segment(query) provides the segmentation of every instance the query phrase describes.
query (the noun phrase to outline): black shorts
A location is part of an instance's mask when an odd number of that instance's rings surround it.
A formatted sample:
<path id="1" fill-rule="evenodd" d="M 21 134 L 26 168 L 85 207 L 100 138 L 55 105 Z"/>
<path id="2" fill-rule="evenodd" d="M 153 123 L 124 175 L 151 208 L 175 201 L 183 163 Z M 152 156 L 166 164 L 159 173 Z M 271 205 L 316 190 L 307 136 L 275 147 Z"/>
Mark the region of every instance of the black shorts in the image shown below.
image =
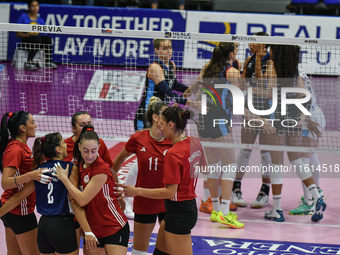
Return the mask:
<path id="1" fill-rule="evenodd" d="M 225 136 L 226 135 L 230 133 L 231 118 L 232 117 L 227 115 L 225 110 L 221 107 L 214 106 L 210 104 L 210 105 L 207 106 L 210 108 L 209 112 L 205 115 L 203 115 L 199 114 L 198 119 L 198 123 L 201 127 L 198 127 L 198 131 L 199 135 L 203 138 L 210 138 L 214 139 Z M 225 121 L 226 123 L 223 122 Z"/>
<path id="2" fill-rule="evenodd" d="M 136 222 L 146 224 L 152 223 L 156 223 L 157 218 L 158 216 L 158 220 L 161 221 L 163 220 L 166 214 L 164 211 L 163 213 L 153 214 L 139 214 L 135 213 L 134 220 Z"/>
<path id="3" fill-rule="evenodd" d="M 76 251 L 78 248 L 74 217 L 73 215 L 68 215 L 46 216 L 42 215 L 39 222 L 37 241 L 40 253 L 46 254 L 49 253 L 70 253 Z"/>
<path id="4" fill-rule="evenodd" d="M 17 235 L 22 234 L 28 232 L 37 228 L 38 226 L 37 222 L 36 215 L 33 213 L 26 215 L 16 215 L 9 213 L 8 213 L 1 217 L 5 227 L 10 228 L 12 229 L 16 236 Z"/>
<path id="5" fill-rule="evenodd" d="M 165 231 L 175 234 L 182 235 L 190 234 L 192 229 L 196 224 L 198 215 L 196 203 L 196 199 L 184 201 L 172 201 L 166 199 L 165 202 L 166 211 L 166 215 L 164 219 L 165 223 Z"/>
<path id="6" fill-rule="evenodd" d="M 98 247 L 104 248 L 105 245 L 117 245 L 127 247 L 128 245 L 130 233 L 129 223 L 127 222 L 124 227 L 114 234 L 103 238 L 98 239 L 99 244 L 97 244 L 97 248 Z M 85 240 L 84 243 L 85 245 Z"/>

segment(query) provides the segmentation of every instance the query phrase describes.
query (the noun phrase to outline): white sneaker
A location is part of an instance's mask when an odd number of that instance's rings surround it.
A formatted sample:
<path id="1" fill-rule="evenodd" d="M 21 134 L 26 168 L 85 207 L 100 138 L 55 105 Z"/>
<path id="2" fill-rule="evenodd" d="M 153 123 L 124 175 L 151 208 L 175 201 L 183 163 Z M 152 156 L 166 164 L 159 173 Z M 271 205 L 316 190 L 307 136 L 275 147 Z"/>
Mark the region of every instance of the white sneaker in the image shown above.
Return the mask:
<path id="1" fill-rule="evenodd" d="M 54 63 L 50 62 L 45 62 L 45 66 L 44 67 L 48 69 L 57 69 L 58 66 Z"/>
<path id="2" fill-rule="evenodd" d="M 126 204 L 125 207 L 124 214 L 125 214 L 127 218 L 132 220 L 134 219 L 133 204 L 133 198 L 131 197 L 126 197 L 128 198 L 124 198 L 125 204 Z"/>
<path id="3" fill-rule="evenodd" d="M 244 207 L 246 206 L 246 202 L 245 201 L 242 197 L 242 193 L 240 189 L 235 189 L 232 193 L 231 198 L 231 202 L 235 205 L 239 207 Z"/>
<path id="4" fill-rule="evenodd" d="M 267 195 L 262 191 L 260 191 L 255 201 L 250 204 L 251 208 L 255 208 L 257 209 L 262 208 L 269 205 L 269 196 Z"/>

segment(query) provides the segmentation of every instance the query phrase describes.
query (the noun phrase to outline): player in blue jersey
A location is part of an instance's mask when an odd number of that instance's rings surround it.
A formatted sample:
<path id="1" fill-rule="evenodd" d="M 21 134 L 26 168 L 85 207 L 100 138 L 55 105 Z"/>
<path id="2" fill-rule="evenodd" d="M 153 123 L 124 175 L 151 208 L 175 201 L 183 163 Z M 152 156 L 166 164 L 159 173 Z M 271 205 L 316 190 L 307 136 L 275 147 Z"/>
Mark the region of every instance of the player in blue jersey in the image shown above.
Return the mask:
<path id="1" fill-rule="evenodd" d="M 146 118 L 146 113 L 151 97 L 154 96 L 167 103 L 171 100 L 175 100 L 176 104 L 190 105 L 190 100 L 185 98 L 186 94 L 187 86 L 177 81 L 176 74 L 176 64 L 171 60 L 173 52 L 171 40 L 169 39 L 154 39 L 153 43 L 157 59 L 148 67 L 144 94 L 141 102 L 136 112 L 134 123 L 135 130 L 140 130 L 148 127 L 148 122 Z M 131 168 L 126 179 L 126 184 L 134 186 L 135 185 L 138 171 L 137 162 Z M 134 217 L 132 210 L 132 198 L 126 198 L 126 209 L 124 213 L 126 214 L 128 218 L 133 219 Z M 184 93 L 182 96 L 173 91 Z"/>
<path id="2" fill-rule="evenodd" d="M 288 104 L 286 107 L 286 115 L 281 110 L 281 89 L 289 87 L 306 88 L 303 79 L 299 76 L 298 67 L 300 52 L 300 47 L 293 45 L 272 45 L 270 50 L 272 63 L 266 71 L 268 80 L 268 88 L 271 89 L 275 87 L 278 89 L 278 104 L 276 110 L 269 118 L 275 119 L 274 124 L 277 132 L 269 135 L 269 139 L 270 145 L 283 146 L 301 146 L 301 122 L 305 117 L 300 110 L 295 104 Z M 265 213 L 265 218 L 276 221 L 281 222 L 285 220 L 281 206 L 281 193 L 283 182 L 283 161 L 284 151 L 271 151 L 272 165 L 272 170 L 270 176 L 272 186 L 273 200 L 274 205 L 272 210 Z M 295 168 L 298 176 L 306 186 L 314 199 L 314 213 L 311 217 L 312 221 L 320 221 L 323 217 L 323 212 L 326 208 L 326 204 L 321 197 L 315 184 L 311 173 L 302 160 L 300 152 L 287 152 L 288 157 L 294 170 Z M 303 94 L 294 92 L 286 94 L 286 99 L 303 98 Z M 285 125 L 282 124 L 284 120 Z M 298 123 L 297 126 L 293 124 Z"/>
<path id="3" fill-rule="evenodd" d="M 69 174 L 69 179 L 77 188 L 78 184 L 79 173 L 77 168 L 73 163 L 62 160 L 67 157 L 67 147 L 60 133 L 52 133 L 41 138 L 37 138 L 34 144 L 33 151 L 34 155 L 33 160 L 34 169 L 39 169 L 44 168 L 43 172 L 51 177 L 51 182 L 45 184 L 35 181 L 30 182 L 19 192 L 13 196 L 0 209 L 0 215 L 2 215 L 18 204 L 31 193 L 36 189 L 36 204 L 38 213 L 42 215 L 39 222 L 37 241 L 40 253 L 43 254 L 77 254 L 78 247 L 77 242 L 73 211 L 77 216 L 77 218 L 81 225 L 85 233 L 87 248 L 94 252 L 96 245 L 96 237 L 94 236 L 88 223 L 83 209 L 69 196 L 66 188 L 62 182 L 52 175 L 55 164 L 57 163 L 64 167 L 68 165 L 71 170 Z M 49 160 L 45 161 L 46 157 Z"/>
<path id="4" fill-rule="evenodd" d="M 252 55 L 246 59 L 243 68 L 243 77 L 245 77 L 248 85 L 253 87 L 254 93 L 257 88 L 261 88 L 265 86 L 265 84 L 261 82 L 261 76 L 266 69 L 267 63 L 270 59 L 270 55 L 268 51 L 268 45 L 259 43 L 250 43 L 249 46 Z M 254 144 L 258 135 L 260 144 L 268 144 L 267 139 L 267 133 L 259 128 L 251 127 L 241 127 L 241 141 L 245 144 Z M 270 180 L 269 176 L 266 172 L 262 172 L 262 185 L 257 197 L 250 205 L 251 208 L 261 208 L 269 204 L 269 200 Z M 232 202 L 238 206 L 245 207 L 246 203 L 242 196 L 241 185 L 245 172 L 238 171 L 234 182 L 232 198 Z M 268 109 L 269 106 L 267 96 L 262 93 L 257 94 L 253 93 L 253 104 L 255 109 L 260 110 Z M 236 159 L 239 169 L 248 166 L 252 150 L 241 149 Z M 261 150 L 261 162 L 262 166 L 268 166 L 271 162 L 270 153 L 267 151 Z M 253 34 L 257 36 L 268 36 L 268 34 L 263 32 Z M 247 114 L 244 119 L 251 119 Z"/>
<path id="5" fill-rule="evenodd" d="M 243 89 L 243 84 L 241 80 L 240 72 L 232 66 L 235 44 L 222 42 L 214 49 L 212 58 L 203 69 L 200 76 L 202 79 L 200 83 L 201 87 L 202 93 L 207 93 L 210 97 L 207 96 L 207 107 L 210 111 L 205 115 L 200 114 L 198 121 L 201 127 L 198 131 L 202 141 L 234 143 L 231 133 L 230 121 L 232 118 L 232 95 L 228 88 L 221 89 L 215 88 L 214 84 L 233 84 L 237 85 Z M 244 224 L 237 221 L 237 215 L 230 212 L 230 200 L 233 183 L 235 176 L 237 167 L 234 154 L 234 149 L 228 148 L 220 148 L 204 147 L 208 163 L 212 168 L 218 166 L 227 170 L 222 172 L 218 171 L 208 174 L 208 184 L 213 205 L 213 209 L 210 219 L 214 222 L 219 222 L 233 228 L 243 228 Z M 228 120 L 228 124 L 222 123 L 217 125 L 213 125 L 215 119 L 223 119 Z M 222 194 L 220 203 L 219 197 L 218 182 L 219 178 Z"/>
<path id="6" fill-rule="evenodd" d="M 318 105 L 316 99 L 316 95 L 313 88 L 309 78 L 305 73 L 299 70 L 299 76 L 303 79 L 305 87 L 308 89 L 311 94 L 311 99 L 309 107 L 310 116 L 306 116 L 306 120 L 303 124 L 302 129 L 302 147 L 318 147 L 319 143 L 319 139 L 321 136 L 326 124 L 326 120 L 324 115 L 321 109 Z M 321 198 L 325 197 L 320 187 L 320 181 L 321 168 L 319 159 L 316 153 L 301 153 L 301 158 L 304 163 L 308 165 L 311 170 L 313 179 L 316 185 Z M 312 196 L 303 181 L 302 184 L 304 195 L 305 196 L 301 197 L 302 202 L 296 209 L 290 210 L 289 214 L 294 215 L 302 215 L 313 214 L 313 205 L 314 201 Z"/>
<path id="7" fill-rule="evenodd" d="M 43 49 L 45 53 L 45 68 L 57 68 L 57 65 L 51 62 L 52 52 L 52 41 L 50 36 L 46 34 L 42 33 L 26 32 L 17 32 L 17 38 L 21 39 L 20 48 L 21 49 L 29 50 L 27 61 L 24 65 L 24 68 L 30 70 L 35 70 L 37 69 L 36 65 L 32 62 L 34 57 L 39 49 Z M 46 25 L 44 21 L 38 14 L 39 10 L 39 1 L 35 0 L 28 0 L 28 12 L 23 13 L 19 18 L 18 21 L 19 24 Z"/>

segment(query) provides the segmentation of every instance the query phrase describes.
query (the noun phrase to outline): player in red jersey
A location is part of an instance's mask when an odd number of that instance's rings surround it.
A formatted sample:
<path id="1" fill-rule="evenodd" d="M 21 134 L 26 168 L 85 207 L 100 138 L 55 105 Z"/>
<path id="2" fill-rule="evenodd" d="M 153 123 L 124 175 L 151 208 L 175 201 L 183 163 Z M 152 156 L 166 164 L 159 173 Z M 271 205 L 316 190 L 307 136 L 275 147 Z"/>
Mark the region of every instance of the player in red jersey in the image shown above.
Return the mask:
<path id="1" fill-rule="evenodd" d="M 165 234 L 166 242 L 169 254 L 174 255 L 192 255 L 191 229 L 195 226 L 197 219 L 196 193 L 195 192 L 198 172 L 195 171 L 198 166 L 206 166 L 206 161 L 204 151 L 198 139 L 189 137 L 185 134 L 184 130 L 187 124 L 187 120 L 193 117 L 194 113 L 188 110 L 183 111 L 180 107 L 168 107 L 162 112 L 162 116 L 160 120 L 163 132 L 166 138 L 171 140 L 173 147 L 169 149 L 165 155 L 163 169 L 164 174 L 163 181 L 165 188 L 150 189 L 123 185 L 117 185 L 123 188 L 123 193 L 128 196 L 139 196 L 156 199 L 165 199 L 166 215 L 161 225 L 165 230 Z M 154 255 L 168 254 L 155 248 Z"/>
<path id="2" fill-rule="evenodd" d="M 90 114 L 84 111 L 80 111 L 73 114 L 71 122 L 74 135 L 64 140 L 66 141 L 67 147 L 68 156 L 63 160 L 72 162 L 76 164 L 75 160 L 76 160 L 73 156 L 73 151 L 75 142 L 77 141 L 80 136 L 83 127 L 86 125 L 92 124 L 92 120 Z M 99 139 L 100 145 L 98 152 L 101 158 L 108 163 L 111 167 L 113 166 L 113 162 L 110 156 L 109 152 L 105 143 L 102 139 Z"/>
<path id="3" fill-rule="evenodd" d="M 131 137 L 117 157 L 114 160 L 114 168 L 117 173 L 125 160 L 133 154 L 137 155 L 139 171 L 137 177 L 136 187 L 149 188 L 160 188 L 164 187 L 163 182 L 163 176 L 164 156 L 166 152 L 172 145 L 171 141 L 165 138 L 160 124 L 161 112 L 168 106 L 157 97 L 151 97 L 146 113 L 147 120 L 151 125 L 151 129 L 135 133 Z M 157 219 L 161 222 L 164 218 L 165 214 L 165 208 L 163 200 L 140 197 L 136 197 L 133 204 L 134 216 L 134 234 L 132 255 L 146 255 L 149 245 L 149 241 Z M 158 235 L 156 244 L 156 248 L 161 250 L 166 251 L 166 247 L 164 235 Z"/>
<path id="4" fill-rule="evenodd" d="M 122 255 L 127 253 L 127 248 L 129 237 L 129 225 L 126 218 L 121 209 L 117 197 L 114 193 L 114 188 L 115 184 L 109 164 L 98 156 L 99 144 L 99 137 L 93 130 L 92 126 L 86 125 L 83 129 L 81 134 L 75 145 L 75 154 L 77 161 L 80 174 L 79 184 L 82 191 L 78 190 L 70 181 L 68 177 L 68 166 L 65 171 L 60 165 L 56 166 L 55 176 L 59 178 L 64 184 L 68 190 L 70 195 L 76 200 L 79 205 L 84 207 L 87 219 L 94 234 L 98 239 L 98 253 L 109 255 L 113 254 L 118 255 Z"/>
<path id="5" fill-rule="evenodd" d="M 4 114 L 1 121 L 0 165 L 0 169 L 2 173 L 1 185 L 4 191 L 1 197 L 1 204 L 3 204 L 11 197 L 23 188 L 24 184 L 32 180 L 36 180 L 45 183 L 50 182 L 50 177 L 46 176 L 42 174 L 43 169 L 36 171 L 32 171 L 32 153 L 30 149 L 27 145 L 28 138 L 35 137 L 35 130 L 37 126 L 35 123 L 32 115 L 25 111 L 16 111 L 18 112 Z M 35 203 L 35 194 L 31 194 L 18 206 L 1 218 L 5 226 L 5 230 L 7 250 L 8 254 L 12 254 L 35 255 L 39 254 L 37 243 L 37 221 L 34 213 Z"/>

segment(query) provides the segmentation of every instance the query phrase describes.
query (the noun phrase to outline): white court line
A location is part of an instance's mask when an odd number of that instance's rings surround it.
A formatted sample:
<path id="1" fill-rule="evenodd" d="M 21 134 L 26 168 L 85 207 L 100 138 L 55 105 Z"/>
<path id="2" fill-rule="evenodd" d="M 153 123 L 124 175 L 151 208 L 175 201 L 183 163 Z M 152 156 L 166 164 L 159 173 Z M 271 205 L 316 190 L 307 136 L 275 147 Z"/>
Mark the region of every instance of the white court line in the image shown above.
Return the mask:
<path id="1" fill-rule="evenodd" d="M 299 225 L 304 226 L 302 225 L 309 226 L 311 225 L 311 223 L 302 223 L 284 222 L 277 222 L 269 220 L 262 221 L 260 220 L 242 220 L 242 222 L 259 223 L 274 223 L 278 224 L 293 225 Z M 313 224 L 313 226 L 330 227 L 336 228 L 340 228 L 340 225 L 331 225 L 321 224 L 315 223 L 317 224 Z M 199 215 L 198 219 L 205 219 L 210 221 L 210 217 L 200 217 Z"/>

